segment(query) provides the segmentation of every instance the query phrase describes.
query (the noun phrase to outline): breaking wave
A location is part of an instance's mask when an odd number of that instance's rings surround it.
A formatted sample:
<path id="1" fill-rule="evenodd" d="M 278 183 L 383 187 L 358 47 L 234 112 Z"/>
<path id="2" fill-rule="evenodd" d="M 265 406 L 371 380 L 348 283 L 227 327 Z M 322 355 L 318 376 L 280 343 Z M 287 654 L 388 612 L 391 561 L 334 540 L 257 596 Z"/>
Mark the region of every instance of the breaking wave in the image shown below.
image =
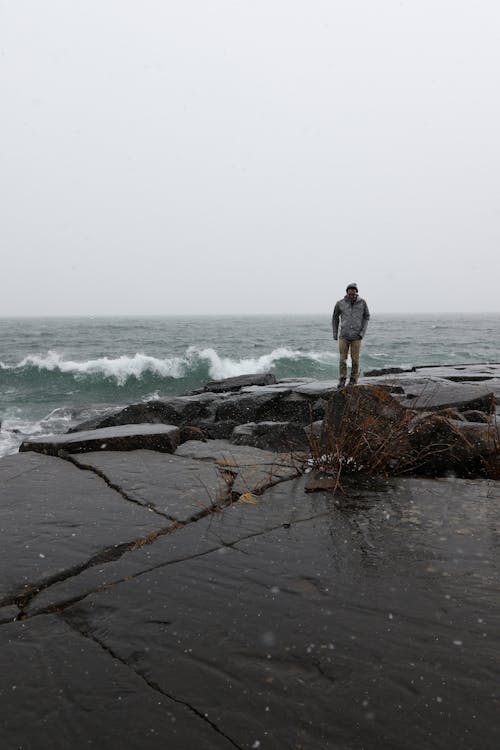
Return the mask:
<path id="1" fill-rule="evenodd" d="M 207 380 L 224 378 L 251 373 L 274 372 L 280 377 L 316 377 L 332 367 L 336 356 L 331 352 L 303 352 L 286 348 L 278 348 L 269 353 L 254 357 L 236 359 L 219 355 L 214 348 L 201 349 L 190 346 L 181 356 L 160 358 L 136 352 L 133 356 L 123 355 L 115 358 L 103 357 L 82 361 L 67 359 L 57 351 L 49 351 L 45 354 L 27 356 L 13 367 L 0 363 L 3 381 L 7 383 L 10 379 L 18 388 L 23 380 L 32 388 L 36 379 L 46 387 L 53 381 L 66 380 L 68 384 L 100 383 L 106 391 L 109 385 L 122 388 L 141 382 L 149 388 L 172 390 L 168 386 L 175 387 L 174 381 L 181 381 L 182 390 L 188 382 L 191 388 L 201 387 Z"/>

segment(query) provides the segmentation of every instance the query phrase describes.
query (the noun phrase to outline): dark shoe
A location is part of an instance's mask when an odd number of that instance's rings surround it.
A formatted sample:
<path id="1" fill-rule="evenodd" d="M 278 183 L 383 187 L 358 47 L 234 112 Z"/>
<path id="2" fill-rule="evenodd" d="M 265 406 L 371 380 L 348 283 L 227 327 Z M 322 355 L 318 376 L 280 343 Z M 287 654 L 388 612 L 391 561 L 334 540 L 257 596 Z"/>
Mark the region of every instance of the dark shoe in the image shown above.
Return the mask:
<path id="1" fill-rule="evenodd" d="M 355 380 L 351 378 L 349 381 L 348 386 L 352 386 L 357 385 L 357 380 Z"/>
<path id="2" fill-rule="evenodd" d="M 338 385 L 338 388 L 339 390 L 344 388 L 346 384 L 346 379 L 344 378 L 340 378 Z"/>

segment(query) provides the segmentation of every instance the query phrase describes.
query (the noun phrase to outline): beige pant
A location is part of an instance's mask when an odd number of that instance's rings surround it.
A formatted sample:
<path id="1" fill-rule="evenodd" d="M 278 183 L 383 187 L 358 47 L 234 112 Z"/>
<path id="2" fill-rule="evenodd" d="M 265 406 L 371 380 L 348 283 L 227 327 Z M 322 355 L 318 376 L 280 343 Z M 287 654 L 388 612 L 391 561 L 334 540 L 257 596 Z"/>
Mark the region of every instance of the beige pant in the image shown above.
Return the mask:
<path id="1" fill-rule="evenodd" d="M 361 339 L 350 341 L 341 337 L 339 340 L 339 353 L 340 357 L 339 364 L 339 378 L 345 380 L 347 376 L 347 357 L 350 352 L 352 363 L 350 380 L 354 382 L 357 382 L 359 375 L 359 363 L 361 344 Z"/>

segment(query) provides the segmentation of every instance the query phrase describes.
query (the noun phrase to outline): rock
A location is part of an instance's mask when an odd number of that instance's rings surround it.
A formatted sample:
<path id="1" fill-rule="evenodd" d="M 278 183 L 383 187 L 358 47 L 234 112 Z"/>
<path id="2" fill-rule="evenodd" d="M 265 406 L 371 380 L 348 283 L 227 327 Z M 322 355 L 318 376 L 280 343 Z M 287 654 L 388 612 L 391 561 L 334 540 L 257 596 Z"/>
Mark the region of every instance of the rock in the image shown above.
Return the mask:
<path id="1" fill-rule="evenodd" d="M 309 443 L 305 429 L 301 424 L 290 422 L 277 422 L 269 421 L 256 423 L 252 422 L 235 427 L 231 436 L 231 443 L 238 445 L 247 445 L 276 452 L 297 451 L 309 450 Z"/>
<path id="2" fill-rule="evenodd" d="M 347 460 L 353 470 L 360 471 L 377 472 L 402 461 L 408 452 L 408 427 L 412 414 L 383 388 L 369 385 L 346 388 L 336 391 L 329 400 L 324 419 L 320 449 L 321 453 L 334 456 L 343 466 Z"/>
<path id="3" fill-rule="evenodd" d="M 441 476 L 451 472 L 461 477 L 487 475 L 495 462 L 500 442 L 497 429 L 485 424 L 476 424 L 449 419 L 437 412 L 423 417 L 414 424 L 409 435 L 409 442 L 414 452 L 415 472 L 430 476 Z"/>
<path id="4" fill-rule="evenodd" d="M 91 560 L 113 559 L 138 540 L 169 525 L 169 521 L 163 517 L 153 514 L 146 508 L 128 501 L 93 472 L 80 470 L 67 461 L 31 452 L 4 457 L 0 461 L 0 503 L 2 542 L 0 546 L 0 606 L 8 605 L 65 576 L 74 574 Z"/>
<path id="5" fill-rule="evenodd" d="M 401 400 L 401 404 L 409 408 L 418 410 L 433 411 L 445 408 L 455 408 L 461 411 L 476 409 L 489 414 L 494 412 L 495 406 L 494 395 L 489 385 L 435 381 L 424 380 L 412 381 L 405 389 L 405 395 Z"/>
<path id="6" fill-rule="evenodd" d="M 267 420 L 273 412 L 276 413 L 276 403 L 280 401 L 283 395 L 282 393 L 263 392 L 258 394 L 253 393 L 249 394 L 237 395 L 227 398 L 219 402 L 215 410 L 215 421 L 234 421 L 239 424 L 242 424 L 253 421 L 255 422 Z"/>
<path id="7" fill-rule="evenodd" d="M 130 405 L 116 413 L 109 415 L 98 422 L 98 428 L 135 424 L 159 424 L 178 425 L 191 423 L 195 424 L 209 415 L 214 396 L 210 394 L 201 394 L 197 396 L 179 396 L 168 399 L 151 401 Z M 86 428 L 87 422 L 73 428 L 73 432 Z"/>
<path id="8" fill-rule="evenodd" d="M 463 405 L 475 399 L 483 400 L 491 408 L 492 394 L 471 394 L 470 386 L 465 386 L 461 399 L 454 391 L 454 407 L 446 405 L 455 386 L 451 386 L 446 395 L 442 390 L 427 394 L 427 405 L 432 408 L 427 411 L 408 409 L 404 404 L 414 400 L 396 398 L 383 389 L 368 385 L 338 391 L 331 398 L 326 411 L 321 441 L 315 452 L 331 457 L 317 462 L 317 467 L 330 468 L 333 474 L 360 472 L 371 474 L 408 472 L 430 476 L 441 476 L 451 472 L 459 476 L 496 476 L 499 447 L 498 432 L 488 423 L 466 422 L 460 410 Z M 445 405 L 438 409 L 438 403 Z"/>
<path id="9" fill-rule="evenodd" d="M 70 454 L 103 450 L 116 450 L 127 451 L 145 448 L 162 452 L 173 453 L 180 442 L 180 429 L 171 425 L 149 424 L 134 424 L 99 429 L 68 434 L 33 438 L 24 441 L 19 448 L 19 452 L 33 451 L 50 455 L 57 456 L 61 450 Z"/>
<path id="10" fill-rule="evenodd" d="M 220 380 L 209 381 L 202 390 L 218 393 L 233 391 L 238 391 L 247 386 L 261 386 L 270 385 L 276 383 L 276 379 L 274 375 L 270 373 L 261 374 L 257 373 L 232 377 Z"/>
<path id="11" fill-rule="evenodd" d="M 144 677 L 119 657 L 112 659 L 100 636 L 94 639 L 83 635 L 74 624 L 54 615 L 42 615 L 25 622 L 2 625 L 1 629 L 2 669 L 0 676 L 0 692 L 3 696 L 2 743 L 4 750 L 24 749 L 28 750 L 83 750 L 90 747 L 100 750 L 115 750 L 119 748 L 136 748 L 142 750 L 160 750 L 167 747 L 182 750 L 201 748 L 205 750 L 234 750 L 234 743 L 215 730 L 205 718 L 186 704 L 152 687 Z"/>
<path id="12" fill-rule="evenodd" d="M 236 497 L 246 492 L 259 493 L 275 484 L 296 477 L 301 471 L 303 458 L 284 453 L 276 453 L 244 445 L 235 445 L 225 440 L 212 440 L 205 443 L 197 441 L 186 442 L 177 448 L 176 455 L 192 458 L 203 461 L 213 461 L 220 469 L 225 471 L 233 477 L 232 486 L 232 492 Z"/>
<path id="13" fill-rule="evenodd" d="M 432 747 L 497 749 L 498 739 L 497 673 L 494 666 L 500 607 L 494 592 L 499 570 L 495 535 L 500 509 L 494 483 L 483 481 L 410 479 L 390 483 L 384 492 L 364 492 L 362 511 L 324 493 L 305 494 L 303 478 L 270 489 L 254 504 L 237 504 L 166 535 L 109 563 L 115 573 L 106 575 L 104 563 L 76 572 L 39 595 L 53 609 L 44 615 L 32 605 L 35 615 L 0 627 L 3 747 L 64 750 L 139 748 L 143 750 L 227 750 L 237 748 L 404 748 L 410 750 Z M 375 691 L 365 694 L 376 678 Z"/>
<path id="14" fill-rule="evenodd" d="M 214 440 L 229 440 L 234 430 L 238 425 L 237 420 L 222 420 L 215 422 L 212 420 L 203 420 L 199 423 L 199 427 L 207 439 Z"/>
<path id="15" fill-rule="evenodd" d="M 387 368 L 383 368 L 370 370 L 365 372 L 364 375 L 366 377 L 376 377 L 388 375 L 407 373 L 416 371 L 415 367 L 408 369 L 397 367 L 389 367 Z"/>
<path id="16" fill-rule="evenodd" d="M 103 478 L 110 487 L 118 487 L 128 500 L 153 509 L 174 521 L 186 522 L 200 516 L 208 509 L 225 503 L 229 498 L 229 485 L 215 464 L 203 463 L 185 457 L 144 450 L 136 450 L 125 453 L 109 451 L 94 453 L 86 453 L 75 458 L 76 464 L 83 468 L 90 468 Z"/>
<path id="17" fill-rule="evenodd" d="M 106 441 L 101 444 L 117 450 L 152 448 L 159 444 L 140 432 L 140 425 L 166 425 L 179 427 L 177 442 L 195 440 L 229 440 L 237 444 L 249 444 L 277 450 L 302 450 L 307 447 L 307 435 L 313 435 L 311 425 L 324 421 L 329 398 L 344 399 L 351 389 L 336 397 L 336 381 L 317 382 L 306 378 L 277 380 L 267 374 L 227 379 L 208 384 L 214 390 L 204 390 L 196 395 L 180 396 L 132 405 L 99 419 L 100 429 L 121 426 L 127 430 L 128 439 L 111 445 Z M 374 453 L 395 453 L 388 469 L 395 470 L 406 450 L 412 456 L 402 424 L 394 424 L 405 417 L 407 427 L 416 411 L 422 415 L 433 412 L 454 420 L 470 419 L 488 422 L 495 409 L 495 393 L 500 393 L 500 368 L 496 366 L 476 366 L 472 368 L 415 368 L 392 374 L 393 367 L 380 372 L 390 376 L 359 387 L 352 393 L 362 394 L 361 388 L 378 388 L 394 399 L 382 397 L 353 406 L 354 412 L 362 408 L 362 413 L 346 415 L 347 423 L 357 419 L 370 425 L 376 414 L 377 426 L 370 426 L 370 441 L 359 425 L 352 430 L 347 444 L 344 429 L 342 453 L 373 458 Z M 46 450 L 55 454 L 60 450 L 99 450 L 101 443 L 58 445 L 54 437 L 48 441 L 44 438 L 41 443 L 36 440 L 25 442 L 22 449 Z M 488 383 L 458 382 L 458 379 L 487 377 Z M 385 413 L 390 403 L 394 419 L 389 426 Z M 330 448 L 334 449 L 333 432 L 330 438 Z M 368 442 L 372 443 L 372 449 L 366 449 Z"/>
<path id="18" fill-rule="evenodd" d="M 181 443 L 185 442 L 189 440 L 206 440 L 208 436 L 203 430 L 200 426 L 195 426 L 188 425 L 180 427 L 180 441 Z"/>
<path id="19" fill-rule="evenodd" d="M 61 449 L 59 458 L 26 452 L 0 459 L 0 564 L 1 734 L 4 748 L 75 750 L 112 748 L 233 750 L 268 745 L 273 748 L 384 747 L 418 750 L 433 741 L 436 748 L 463 746 L 492 750 L 498 745 L 497 674 L 491 666 L 500 613 L 498 597 L 492 596 L 499 573 L 496 532 L 500 519 L 499 482 L 445 478 L 384 480 L 376 492 L 367 485 L 333 498 L 336 477 L 318 472 L 295 478 L 302 465 L 290 455 L 219 441 L 189 440 L 171 454 L 148 450 L 83 452 L 77 455 Z M 449 440 L 451 428 L 480 455 L 488 456 L 499 438 L 491 423 L 452 421 L 452 414 L 409 412 L 385 390 L 361 386 L 340 393 L 326 416 L 343 436 L 342 412 L 352 417 L 361 444 L 379 419 L 387 440 L 401 417 L 430 429 L 425 450 L 437 439 Z M 187 423 L 175 429 L 189 437 Z M 419 675 L 418 696 L 415 700 L 415 675 Z M 317 435 L 318 422 L 307 427 Z"/>

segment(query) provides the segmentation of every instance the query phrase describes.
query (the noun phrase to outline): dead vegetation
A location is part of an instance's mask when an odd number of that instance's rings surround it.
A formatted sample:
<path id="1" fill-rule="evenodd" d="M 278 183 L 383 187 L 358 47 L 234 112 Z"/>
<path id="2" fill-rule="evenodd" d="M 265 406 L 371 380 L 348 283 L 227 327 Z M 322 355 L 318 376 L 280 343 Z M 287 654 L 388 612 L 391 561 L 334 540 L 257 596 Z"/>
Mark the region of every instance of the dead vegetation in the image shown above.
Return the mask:
<path id="1" fill-rule="evenodd" d="M 406 474 L 432 476 L 452 475 L 500 479 L 500 445 L 498 429 L 494 419 L 483 425 L 457 421 L 451 409 L 422 414 L 405 407 L 390 395 L 389 388 L 377 386 L 359 386 L 335 392 L 328 405 L 321 434 L 311 428 L 309 432 L 311 456 L 310 464 L 313 474 L 310 481 L 310 489 L 328 489 L 334 492 L 342 490 L 344 481 L 349 477 L 386 477 Z M 493 415 L 496 407 L 492 401 Z"/>

